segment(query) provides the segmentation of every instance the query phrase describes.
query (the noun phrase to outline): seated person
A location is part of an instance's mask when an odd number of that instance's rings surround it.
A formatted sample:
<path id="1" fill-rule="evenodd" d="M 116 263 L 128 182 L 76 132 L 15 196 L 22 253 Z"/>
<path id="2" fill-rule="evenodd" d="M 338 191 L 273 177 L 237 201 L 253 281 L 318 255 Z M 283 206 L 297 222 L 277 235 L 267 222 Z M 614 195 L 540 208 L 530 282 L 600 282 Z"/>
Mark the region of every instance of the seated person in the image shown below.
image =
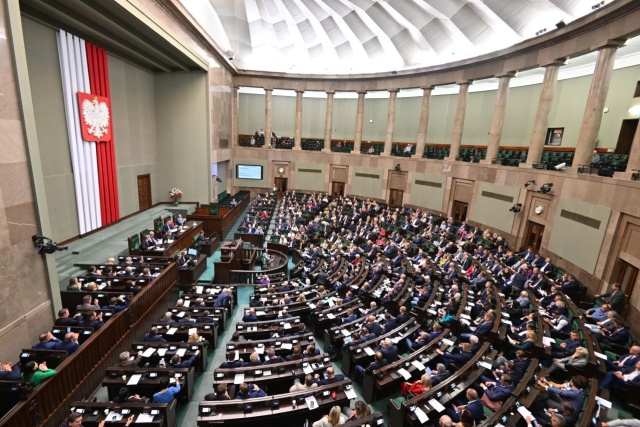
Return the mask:
<path id="1" fill-rule="evenodd" d="M 176 374 L 175 379 L 175 386 L 170 386 L 170 381 L 169 377 L 164 377 L 160 378 L 160 385 L 162 388 L 161 390 L 153 395 L 152 403 L 168 403 L 172 401 L 177 393 L 179 393 L 181 389 L 179 378 Z"/>
<path id="2" fill-rule="evenodd" d="M 436 352 L 443 357 L 442 358 L 444 364 L 447 369 L 449 368 L 449 365 L 454 364 L 460 368 L 473 357 L 473 353 L 471 351 L 471 343 L 460 343 L 459 345 L 460 353 L 445 353 L 438 348 Z"/>
<path id="3" fill-rule="evenodd" d="M 70 313 L 67 308 L 63 308 L 58 311 L 58 318 L 54 321 L 55 326 L 67 327 L 72 326 L 78 326 L 80 322 L 80 314 L 76 314 L 73 318 L 69 317 Z"/>
<path id="4" fill-rule="evenodd" d="M 342 413 L 340 407 L 336 405 L 332 407 L 328 415 L 326 415 L 322 418 L 312 424 L 312 427 L 334 427 L 343 424 L 347 421 L 347 417 Z"/>
<path id="5" fill-rule="evenodd" d="M 512 381 L 511 375 L 503 374 L 499 382 L 489 382 L 481 383 L 480 386 L 483 390 L 484 394 L 482 398 L 482 402 L 493 410 L 499 409 L 506 400 L 510 397 L 515 386 Z"/>
<path id="6" fill-rule="evenodd" d="M 49 331 L 40 334 L 39 338 L 39 342 L 33 345 L 31 349 L 38 349 L 53 350 L 61 341 L 53 336 L 53 334 Z"/>
<path id="7" fill-rule="evenodd" d="M 158 331 L 157 327 L 152 327 L 149 333 L 145 334 L 142 341 L 145 342 L 166 342 L 162 335 L 158 333 Z"/>
<path id="8" fill-rule="evenodd" d="M 544 346 L 551 349 L 551 354 L 553 358 L 560 359 L 572 355 L 577 347 L 582 346 L 582 339 L 580 338 L 580 334 L 578 330 L 572 330 L 570 333 L 570 337 L 559 344 L 552 342 L 550 346 Z"/>
<path id="9" fill-rule="evenodd" d="M 274 348 L 268 348 L 266 351 L 266 355 L 265 359 L 266 359 L 263 365 L 268 365 L 285 362 L 285 361 L 281 356 L 277 356 L 275 352 Z"/>
<path id="10" fill-rule="evenodd" d="M 450 377 L 451 376 L 451 372 L 447 370 L 446 369 L 445 365 L 443 363 L 439 363 L 436 365 L 436 369 L 431 372 L 431 377 L 432 383 L 434 386 Z"/>
<path id="11" fill-rule="evenodd" d="M 20 381 L 21 377 L 21 370 L 19 364 L 14 365 L 10 362 L 6 364 L 0 363 L 0 380 L 7 381 Z"/>
<path id="12" fill-rule="evenodd" d="M 57 373 L 55 370 L 47 368 L 46 361 L 39 364 L 34 361 L 28 361 L 24 367 L 21 377 L 21 381 L 30 382 L 36 386 L 45 380 L 53 376 Z"/>
<path id="13" fill-rule="evenodd" d="M 374 361 L 369 364 L 366 368 L 360 365 L 355 365 L 355 373 L 354 380 L 358 380 L 361 379 L 363 374 L 372 374 L 374 371 L 384 367 L 389 363 L 383 356 L 382 352 L 377 351 L 374 357 Z"/>
<path id="14" fill-rule="evenodd" d="M 344 380 L 344 375 L 340 374 L 336 375 L 333 367 L 328 367 L 325 371 L 323 379 L 319 374 L 315 374 L 314 379 L 315 383 L 319 386 L 330 384 Z"/>
<path id="15" fill-rule="evenodd" d="M 640 390 L 640 360 L 632 367 L 625 367 L 618 371 L 608 372 L 599 384 L 599 389 L 604 390 L 608 388 L 612 385 L 617 386 L 625 384 L 632 386 L 634 390 Z"/>
<path id="16" fill-rule="evenodd" d="M 146 397 L 142 397 L 137 394 L 132 394 L 127 386 L 120 388 L 117 396 L 113 400 L 114 403 L 148 403 L 150 399 Z"/>
<path id="17" fill-rule="evenodd" d="M 223 383 L 216 386 L 215 393 L 208 393 L 204 398 L 205 401 L 207 401 L 230 400 L 230 395 L 235 395 L 235 393 L 229 393 L 229 390 L 226 384 Z M 233 387 L 232 391 L 236 391 L 233 385 L 230 387 Z"/>
<path id="18" fill-rule="evenodd" d="M 258 317 L 256 316 L 256 312 L 255 308 L 250 308 L 249 313 L 245 314 L 242 319 L 242 322 L 255 322 L 259 321 Z"/>
<path id="19" fill-rule="evenodd" d="M 431 376 L 426 373 L 421 376 L 420 380 L 416 381 L 412 383 L 406 382 L 401 383 L 401 395 L 406 396 L 409 392 L 414 396 L 421 394 L 431 389 L 432 385 Z"/>
<path id="20" fill-rule="evenodd" d="M 187 368 L 193 365 L 193 364 L 197 359 L 200 353 L 199 349 L 194 352 L 194 354 L 188 359 L 183 361 L 181 357 L 177 354 L 174 354 L 170 360 L 170 362 L 167 366 L 167 368 Z"/>
<path id="21" fill-rule="evenodd" d="M 586 348 L 579 346 L 581 347 L 577 347 L 573 355 L 564 358 L 558 359 L 554 359 L 553 362 L 549 368 L 548 373 L 550 375 L 557 370 L 566 370 L 566 366 L 572 366 L 575 368 L 583 368 L 587 366 L 588 360 L 588 352 Z"/>
<path id="22" fill-rule="evenodd" d="M 453 409 L 447 408 L 445 413 L 455 422 L 459 422 L 462 414 L 463 410 L 467 409 L 471 414 L 478 425 L 485 417 L 482 403 L 478 396 L 478 392 L 472 388 L 468 388 L 465 394 L 467 401 L 466 405 L 459 401 L 457 404 L 453 404 Z"/>
<path id="23" fill-rule="evenodd" d="M 74 352 L 79 348 L 78 337 L 79 339 L 79 333 L 69 332 L 65 334 L 63 341 L 57 342 L 54 348 L 56 350 L 62 350 L 66 351 L 70 356 Z"/>
<path id="24" fill-rule="evenodd" d="M 239 387 L 239 390 L 236 396 L 236 399 L 247 400 L 245 399 L 264 397 L 266 396 L 266 393 L 262 390 L 255 384 L 242 383 Z"/>
<path id="25" fill-rule="evenodd" d="M 290 392 L 294 392 L 302 390 L 306 390 L 312 388 L 318 387 L 318 384 L 314 381 L 314 377 L 312 375 L 308 374 L 304 376 L 304 380 L 302 383 L 299 379 L 295 378 L 294 383 L 290 388 Z"/>

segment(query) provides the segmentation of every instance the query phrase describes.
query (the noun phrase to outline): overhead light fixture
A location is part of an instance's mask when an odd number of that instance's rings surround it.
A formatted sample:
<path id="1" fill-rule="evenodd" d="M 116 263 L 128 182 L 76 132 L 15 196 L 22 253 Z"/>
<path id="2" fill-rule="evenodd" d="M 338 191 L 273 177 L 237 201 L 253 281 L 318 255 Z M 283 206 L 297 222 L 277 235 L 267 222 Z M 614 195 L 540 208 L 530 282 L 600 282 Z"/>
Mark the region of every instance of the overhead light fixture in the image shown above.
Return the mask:
<path id="1" fill-rule="evenodd" d="M 533 179 L 528 181 L 523 185 L 526 187 L 528 187 L 530 185 L 536 185 L 536 181 Z"/>
<path id="2" fill-rule="evenodd" d="M 520 212 L 522 209 L 522 203 L 518 203 L 514 205 L 508 210 L 515 213 L 516 213 Z"/>
<path id="3" fill-rule="evenodd" d="M 540 193 L 545 194 L 549 193 L 552 189 L 553 185 L 553 183 L 546 183 L 542 185 L 538 191 Z"/>

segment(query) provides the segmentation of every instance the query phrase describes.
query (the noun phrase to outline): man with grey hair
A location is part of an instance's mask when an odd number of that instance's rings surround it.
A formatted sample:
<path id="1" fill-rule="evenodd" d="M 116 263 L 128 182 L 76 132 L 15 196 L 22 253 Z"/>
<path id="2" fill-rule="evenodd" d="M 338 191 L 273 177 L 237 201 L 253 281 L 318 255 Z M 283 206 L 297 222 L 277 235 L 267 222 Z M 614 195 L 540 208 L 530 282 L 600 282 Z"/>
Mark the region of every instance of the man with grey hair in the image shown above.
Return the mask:
<path id="1" fill-rule="evenodd" d="M 135 358 L 131 358 L 130 352 L 124 350 L 119 356 L 119 361 L 116 367 L 137 367 L 142 357 L 143 352 L 140 350 Z"/>
<path id="2" fill-rule="evenodd" d="M 451 419 L 448 415 L 444 415 L 440 417 L 439 422 L 439 427 L 452 427 L 453 425 L 453 423 Z"/>
<path id="3" fill-rule="evenodd" d="M 395 346 L 390 338 L 385 338 L 380 344 L 378 349 L 383 355 L 384 359 L 386 359 L 389 363 L 393 363 L 399 359 L 398 354 L 398 350 L 397 346 Z"/>
<path id="4" fill-rule="evenodd" d="M 176 322 L 172 319 L 172 313 L 170 312 L 166 312 L 163 317 L 164 318 L 160 319 L 160 322 L 165 323 L 172 323 Z"/>
<path id="5" fill-rule="evenodd" d="M 445 380 L 451 375 L 450 371 L 448 371 L 443 363 L 437 363 L 436 368 L 436 370 L 431 372 L 431 378 L 433 387 L 434 386 L 439 383 Z"/>

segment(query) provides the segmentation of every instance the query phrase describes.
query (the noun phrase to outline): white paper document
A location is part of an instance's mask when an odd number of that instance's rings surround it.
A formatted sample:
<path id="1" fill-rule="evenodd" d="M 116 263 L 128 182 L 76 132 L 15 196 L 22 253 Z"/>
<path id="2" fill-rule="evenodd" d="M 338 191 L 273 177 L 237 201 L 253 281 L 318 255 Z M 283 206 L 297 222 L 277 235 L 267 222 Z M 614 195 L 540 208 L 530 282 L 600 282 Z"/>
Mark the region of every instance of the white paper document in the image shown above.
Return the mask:
<path id="1" fill-rule="evenodd" d="M 489 363 L 483 361 L 479 361 L 478 364 L 480 366 L 490 370 L 492 369 L 492 365 Z"/>
<path id="2" fill-rule="evenodd" d="M 598 403 L 602 406 L 607 407 L 605 408 L 611 409 L 612 405 L 613 404 L 609 401 L 602 398 L 598 396 L 595 397 L 595 398 Z"/>
<path id="3" fill-rule="evenodd" d="M 154 348 L 147 348 L 149 349 L 145 350 L 142 356 L 147 358 L 152 356 L 155 353 L 156 349 Z"/>
<path id="4" fill-rule="evenodd" d="M 265 348 L 264 346 L 260 346 L 258 347 L 254 347 L 254 350 L 260 355 L 264 354 L 264 350 Z"/>
<path id="5" fill-rule="evenodd" d="M 113 411 L 110 411 L 106 418 L 106 420 L 111 421 L 109 422 L 120 421 L 123 419 L 123 415 Z"/>
<path id="6" fill-rule="evenodd" d="M 601 359 L 606 360 L 607 360 L 607 356 L 605 354 L 598 352 L 596 352 L 594 351 L 595 356 Z"/>
<path id="7" fill-rule="evenodd" d="M 433 408 L 439 413 L 445 410 L 445 408 L 440 402 L 435 399 L 430 399 L 428 402 L 432 408 Z"/>
<path id="8" fill-rule="evenodd" d="M 181 348 L 176 351 L 176 354 L 182 358 L 186 353 L 187 349 L 185 348 Z"/>
<path id="9" fill-rule="evenodd" d="M 306 374 L 310 374 L 314 372 L 312 367 L 309 365 L 307 365 L 303 367 L 303 372 Z"/>
<path id="10" fill-rule="evenodd" d="M 127 383 L 127 385 L 137 385 L 142 376 L 141 374 L 133 374 Z"/>
<path id="11" fill-rule="evenodd" d="M 281 347 L 283 349 L 287 350 L 291 350 L 293 347 L 292 343 L 283 343 Z"/>
<path id="12" fill-rule="evenodd" d="M 154 421 L 154 416 L 149 414 L 143 413 L 140 413 L 135 421 L 135 423 L 150 423 Z"/>
<path id="13" fill-rule="evenodd" d="M 157 352 L 160 357 L 164 357 L 167 352 L 168 349 L 166 348 L 160 348 L 162 349 L 158 349 Z"/>
<path id="14" fill-rule="evenodd" d="M 348 330 L 344 329 L 343 329 L 339 332 L 341 332 L 343 336 L 347 337 L 351 335 L 351 334 Z"/>
<path id="15" fill-rule="evenodd" d="M 196 334 L 198 330 L 197 326 L 196 328 L 189 328 L 188 334 L 191 335 Z"/>
<path id="16" fill-rule="evenodd" d="M 318 403 L 314 396 L 310 396 L 305 398 L 306 403 L 309 409 L 314 409 L 319 407 Z"/>
<path id="17" fill-rule="evenodd" d="M 416 408 L 416 409 L 414 412 L 414 413 L 420 422 L 422 424 L 426 423 L 429 419 L 428 417 L 421 408 Z"/>
<path id="18" fill-rule="evenodd" d="M 357 396 L 355 391 L 353 388 L 349 388 L 351 389 L 345 390 L 345 394 L 348 399 L 351 400 L 356 398 Z"/>
<path id="19" fill-rule="evenodd" d="M 328 313 L 327 316 L 328 319 L 332 320 L 336 318 L 336 316 L 334 314 L 330 313 Z"/>
<path id="20" fill-rule="evenodd" d="M 185 300 L 183 305 L 185 306 L 183 307 L 188 307 L 186 308 L 190 307 L 191 301 L 192 300 Z"/>
<path id="21" fill-rule="evenodd" d="M 454 342 L 446 338 L 443 338 L 441 341 L 448 346 L 450 346 L 454 345 Z"/>
<path id="22" fill-rule="evenodd" d="M 397 372 L 406 380 L 408 380 L 411 378 L 411 374 L 403 368 L 399 368 Z"/>
<path id="23" fill-rule="evenodd" d="M 550 346 L 556 341 L 550 337 L 543 336 L 542 338 L 544 346 Z"/>
<path id="24" fill-rule="evenodd" d="M 365 347 L 364 350 L 364 351 L 367 355 L 371 356 L 375 355 L 375 351 L 369 347 Z"/>
<path id="25" fill-rule="evenodd" d="M 177 331 L 179 329 L 175 328 L 171 328 L 165 333 L 168 335 L 174 335 Z"/>
<path id="26" fill-rule="evenodd" d="M 285 323 L 283 326 L 285 330 L 288 330 L 292 328 L 290 327 L 292 327 L 290 323 Z"/>
<path id="27" fill-rule="evenodd" d="M 236 374 L 234 378 L 234 383 L 235 385 L 239 385 L 243 383 L 244 383 L 244 374 L 240 373 L 241 374 Z"/>

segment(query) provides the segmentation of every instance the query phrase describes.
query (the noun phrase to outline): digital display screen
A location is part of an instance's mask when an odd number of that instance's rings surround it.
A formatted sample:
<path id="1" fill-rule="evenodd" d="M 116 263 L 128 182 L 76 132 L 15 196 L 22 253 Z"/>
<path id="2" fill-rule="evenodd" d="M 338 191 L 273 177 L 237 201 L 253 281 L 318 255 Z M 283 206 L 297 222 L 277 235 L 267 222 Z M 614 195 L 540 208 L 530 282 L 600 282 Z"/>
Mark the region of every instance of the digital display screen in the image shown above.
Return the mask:
<path id="1" fill-rule="evenodd" d="M 260 180 L 264 179 L 263 178 L 263 167 L 259 165 L 252 165 L 236 164 L 236 179 Z"/>

